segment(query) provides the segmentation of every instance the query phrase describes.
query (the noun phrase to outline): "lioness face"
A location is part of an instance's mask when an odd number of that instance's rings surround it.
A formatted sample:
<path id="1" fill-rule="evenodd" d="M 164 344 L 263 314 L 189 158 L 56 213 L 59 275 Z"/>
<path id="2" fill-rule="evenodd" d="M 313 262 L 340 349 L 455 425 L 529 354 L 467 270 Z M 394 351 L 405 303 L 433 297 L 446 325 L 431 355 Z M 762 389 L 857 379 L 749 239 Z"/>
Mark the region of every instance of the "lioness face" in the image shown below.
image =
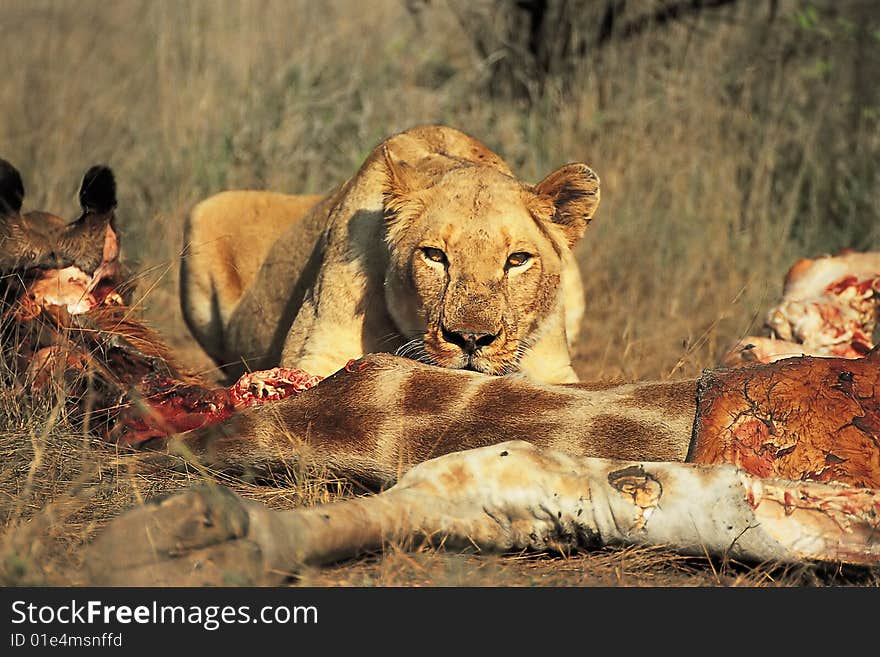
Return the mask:
<path id="1" fill-rule="evenodd" d="M 420 187 L 417 180 L 403 180 L 408 174 L 398 166 L 395 176 L 396 185 L 386 197 L 387 231 L 390 256 L 385 285 L 387 301 L 393 319 L 407 342 L 397 353 L 449 368 L 468 369 L 500 376 L 517 370 L 519 360 L 540 336 L 549 317 L 561 317 L 560 294 L 563 255 L 581 235 L 589 216 L 584 217 L 578 226 L 568 225 L 557 205 L 572 200 L 552 196 L 539 185 L 534 188 L 489 167 L 471 166 L 451 171 L 432 184 Z M 593 174 L 597 202 L 598 182 Z"/>

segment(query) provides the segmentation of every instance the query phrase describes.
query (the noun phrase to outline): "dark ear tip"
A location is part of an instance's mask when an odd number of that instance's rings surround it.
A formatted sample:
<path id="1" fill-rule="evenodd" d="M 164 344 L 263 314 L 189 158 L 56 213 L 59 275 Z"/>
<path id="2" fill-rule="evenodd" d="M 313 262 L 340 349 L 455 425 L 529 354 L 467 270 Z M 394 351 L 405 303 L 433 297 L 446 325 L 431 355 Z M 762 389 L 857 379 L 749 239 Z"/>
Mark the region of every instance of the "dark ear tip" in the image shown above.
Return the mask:
<path id="1" fill-rule="evenodd" d="M 98 213 L 107 213 L 117 206 L 115 178 L 111 168 L 105 165 L 95 165 L 88 170 L 83 178 L 79 194 L 80 203 L 84 211 Z"/>
<path id="2" fill-rule="evenodd" d="M 21 176 L 18 170 L 10 163 L 4 159 L 0 159 L 0 213 L 18 213 L 21 209 L 25 192 Z"/>
<path id="3" fill-rule="evenodd" d="M 598 185 L 600 182 L 599 176 L 597 174 L 591 167 L 586 164 L 581 162 L 567 164 L 563 169 L 571 172 L 590 182 Z"/>
<path id="4" fill-rule="evenodd" d="M 581 170 L 584 175 L 598 183 L 600 182 L 600 178 L 598 174 L 589 166 L 585 164 L 580 164 Z"/>

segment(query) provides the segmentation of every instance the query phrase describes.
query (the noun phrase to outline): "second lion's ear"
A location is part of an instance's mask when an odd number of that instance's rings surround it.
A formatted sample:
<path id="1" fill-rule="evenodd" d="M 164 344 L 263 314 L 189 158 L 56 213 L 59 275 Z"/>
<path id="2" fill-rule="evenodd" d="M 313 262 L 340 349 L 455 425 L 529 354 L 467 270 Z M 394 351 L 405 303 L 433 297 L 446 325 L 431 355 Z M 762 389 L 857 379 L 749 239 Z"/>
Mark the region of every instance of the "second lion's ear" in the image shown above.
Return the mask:
<path id="1" fill-rule="evenodd" d="M 21 176 L 18 170 L 10 163 L 4 159 L 0 159 L 0 217 L 15 214 L 19 214 L 23 203 L 25 192 Z"/>
<path id="2" fill-rule="evenodd" d="M 79 194 L 79 200 L 84 213 L 105 214 L 116 208 L 117 204 L 115 179 L 112 171 L 109 167 L 102 165 L 97 165 L 90 168 L 86 173 L 83 178 Z"/>

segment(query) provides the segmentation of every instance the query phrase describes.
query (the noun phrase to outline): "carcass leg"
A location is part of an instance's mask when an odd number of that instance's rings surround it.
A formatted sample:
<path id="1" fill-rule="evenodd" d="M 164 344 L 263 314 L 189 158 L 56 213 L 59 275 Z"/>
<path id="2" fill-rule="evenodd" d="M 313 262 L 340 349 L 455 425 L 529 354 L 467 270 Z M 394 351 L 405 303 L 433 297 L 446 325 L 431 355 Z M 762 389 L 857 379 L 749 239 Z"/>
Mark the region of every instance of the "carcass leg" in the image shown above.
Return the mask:
<path id="1" fill-rule="evenodd" d="M 605 545 L 638 544 L 670 546 L 684 553 L 724 555 L 751 562 L 818 560 L 870 563 L 880 561 L 880 540 L 876 531 L 880 509 L 880 492 L 869 489 L 753 477 L 729 465 L 705 465 L 659 462 L 632 462 L 572 456 L 558 451 L 538 449 L 522 440 L 442 456 L 414 467 L 395 486 L 378 495 L 278 513 L 255 502 L 243 500 L 224 489 L 196 489 L 135 510 L 113 522 L 95 542 L 87 559 L 94 585 L 197 585 L 231 583 L 278 583 L 302 566 L 324 564 L 381 548 L 383 544 L 427 536 L 450 548 L 468 547 L 501 552 L 524 549 L 564 551 Z"/>

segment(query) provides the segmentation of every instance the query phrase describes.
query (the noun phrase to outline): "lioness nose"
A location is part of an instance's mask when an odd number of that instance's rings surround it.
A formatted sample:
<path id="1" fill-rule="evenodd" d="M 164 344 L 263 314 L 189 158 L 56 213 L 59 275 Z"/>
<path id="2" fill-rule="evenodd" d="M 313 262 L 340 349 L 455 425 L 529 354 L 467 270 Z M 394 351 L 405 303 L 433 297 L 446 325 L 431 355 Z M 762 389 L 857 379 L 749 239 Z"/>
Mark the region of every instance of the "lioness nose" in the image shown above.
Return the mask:
<path id="1" fill-rule="evenodd" d="M 462 348 L 465 352 L 470 354 L 475 352 L 477 348 L 486 346 L 492 343 L 499 335 L 487 332 L 462 330 L 460 331 L 453 331 L 446 328 L 442 327 L 443 336 L 445 340 Z"/>

